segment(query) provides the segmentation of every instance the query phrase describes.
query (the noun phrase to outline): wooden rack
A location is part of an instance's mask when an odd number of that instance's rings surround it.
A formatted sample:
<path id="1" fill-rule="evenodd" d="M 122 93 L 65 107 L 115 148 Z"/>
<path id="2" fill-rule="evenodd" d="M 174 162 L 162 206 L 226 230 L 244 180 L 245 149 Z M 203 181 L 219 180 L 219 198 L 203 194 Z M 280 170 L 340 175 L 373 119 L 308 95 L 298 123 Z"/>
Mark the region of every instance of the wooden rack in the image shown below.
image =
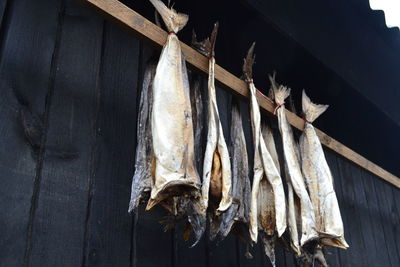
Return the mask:
<path id="1" fill-rule="evenodd" d="M 139 39 L 160 50 L 167 40 L 168 33 L 163 30 L 136 12 L 120 2 L 116 0 L 81 0 L 83 3 L 88 4 L 107 17 L 121 25 L 127 29 Z M 356 164 L 397 187 L 400 188 L 400 179 L 367 159 L 357 153 L 321 131 L 317 129 L 316 130 L 322 144 Z M 246 83 L 216 64 L 215 71 L 215 77 L 218 83 L 221 87 L 241 96 L 248 98 L 249 91 Z M 208 73 L 208 59 L 184 43 L 180 43 L 188 64 L 201 72 Z M 262 109 L 272 114 L 275 107 L 271 100 L 258 92 L 257 98 L 261 108 Z M 291 125 L 300 130 L 304 129 L 304 121 L 293 113 L 286 110 L 287 117 Z"/>

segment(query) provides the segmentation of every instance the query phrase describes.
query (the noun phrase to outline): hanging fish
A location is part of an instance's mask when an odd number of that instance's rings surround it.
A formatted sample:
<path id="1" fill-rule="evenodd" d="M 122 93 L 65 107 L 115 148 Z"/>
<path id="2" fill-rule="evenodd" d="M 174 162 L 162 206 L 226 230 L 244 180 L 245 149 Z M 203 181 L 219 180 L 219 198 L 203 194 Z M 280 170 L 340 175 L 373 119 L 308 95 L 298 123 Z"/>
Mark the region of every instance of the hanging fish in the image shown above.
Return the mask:
<path id="1" fill-rule="evenodd" d="M 201 198 L 189 198 L 182 196 L 174 197 L 170 201 L 165 200 L 159 203 L 170 213 L 160 221 L 164 226 L 164 231 L 172 230 L 179 222 L 183 221 L 186 223 L 183 234 L 183 240 L 188 241 L 192 232 L 194 233 L 194 242 L 191 247 L 195 246 L 200 240 L 205 231 L 206 225 L 206 216 L 201 214 L 202 211 Z M 192 110 L 195 147 L 195 160 L 197 169 L 201 172 L 203 161 L 202 162 L 203 154 L 203 150 L 202 146 L 203 142 L 203 125 L 204 121 L 203 110 L 203 106 L 201 93 L 202 81 L 202 77 L 194 73 L 192 73 L 190 81 L 190 94 Z"/>
<path id="2" fill-rule="evenodd" d="M 265 250 L 270 259 L 272 264 L 275 265 L 275 259 L 273 245 L 275 243 L 276 237 L 280 237 L 284 232 L 286 228 L 286 207 L 284 191 L 279 169 L 271 155 L 267 147 L 271 147 L 271 144 L 266 144 L 261 128 L 261 116 L 255 88 L 252 78 L 252 67 L 255 58 L 253 55 L 255 43 L 253 43 L 244 61 L 243 70 L 245 79 L 249 86 L 250 92 L 250 100 L 251 118 L 253 134 L 254 156 L 254 175 L 251 195 L 250 218 L 250 233 L 252 241 L 257 242 L 258 231 L 261 232 Z"/>
<path id="3" fill-rule="evenodd" d="M 231 122 L 230 141 L 230 149 L 232 172 L 232 196 L 233 200 L 231 206 L 222 215 L 219 235 L 222 240 L 228 235 L 231 230 L 237 235 L 242 242 L 247 243 L 251 242 L 248 230 L 249 225 L 250 200 L 251 188 L 249 176 L 248 156 L 247 155 L 246 142 L 243 130 L 242 121 L 239 102 L 234 98 L 232 102 Z"/>
<path id="4" fill-rule="evenodd" d="M 328 105 L 320 105 L 312 103 L 310 99 L 303 89 L 302 96 L 302 105 L 305 123 L 304 129 L 300 139 L 300 148 L 302 163 L 302 169 L 310 196 L 311 202 L 313 205 L 316 223 L 316 229 L 319 234 L 321 244 L 347 249 L 349 247 L 344 238 L 344 232 L 342 219 L 336 195 L 334 188 L 332 175 L 328 165 L 319 139 L 312 124 L 312 122 L 320 116 L 328 107 Z"/>
<path id="5" fill-rule="evenodd" d="M 198 192 L 200 185 L 200 180 L 195 167 L 194 156 L 194 143 L 192 114 L 190 100 L 190 93 L 185 60 L 176 33 L 184 27 L 188 20 L 188 16 L 184 14 L 178 13 L 173 9 L 167 8 L 164 3 L 159 0 L 149 0 L 153 5 L 161 16 L 169 32 L 166 43 L 163 48 L 157 67 L 153 85 L 153 101 L 152 120 L 151 125 L 154 156 L 153 163 L 154 174 L 153 177 L 153 186 L 151 192 L 150 199 L 146 208 L 148 210 L 161 201 L 174 196 L 195 196 Z"/>
<path id="6" fill-rule="evenodd" d="M 282 138 L 283 147 L 287 173 L 290 181 L 290 185 L 293 189 L 294 193 L 293 198 L 293 203 L 288 203 L 291 208 L 298 206 L 300 209 L 300 218 L 296 221 L 302 220 L 298 228 L 298 232 L 301 233 L 300 245 L 302 246 L 308 242 L 317 238 L 319 234 L 316 232 L 315 217 L 312 204 L 308 194 L 301 170 L 299 156 L 296 152 L 297 147 L 294 138 L 292 130 L 286 116 L 285 103 L 285 99 L 290 95 L 290 89 L 282 85 L 278 86 L 273 76 L 269 76 L 271 83 L 276 105 L 275 111 L 278 117 L 279 128 Z M 293 217 L 293 214 L 289 214 L 290 225 L 294 226 L 292 221 Z M 289 213 L 293 213 L 293 209 L 289 209 Z M 293 239 L 293 244 L 297 244 L 297 241 Z M 298 201 L 300 205 L 295 205 L 296 201 Z"/>
<path id="7" fill-rule="evenodd" d="M 151 60 L 146 64 L 140 98 L 137 131 L 137 141 L 138 139 L 136 150 L 135 172 L 133 177 L 132 184 L 131 197 L 129 205 L 129 212 L 136 210 L 139 204 L 148 200 L 152 185 L 152 166 L 153 152 L 152 148 L 151 125 L 152 99 L 152 85 L 156 70 L 157 63 L 155 60 Z"/>
<path id="8" fill-rule="evenodd" d="M 208 129 L 206 149 L 204 158 L 202 188 L 202 203 L 205 212 L 208 209 L 210 213 L 210 236 L 212 240 L 219 231 L 220 219 L 221 213 L 227 210 L 231 204 L 232 200 L 231 191 L 231 167 L 228 149 L 225 140 L 222 127 L 220 120 L 216 98 L 215 81 L 215 66 L 214 49 L 218 26 L 217 22 L 210 37 L 201 42 L 197 42 L 195 36 L 193 43 L 196 44 L 197 50 L 209 58 L 208 96 Z"/>

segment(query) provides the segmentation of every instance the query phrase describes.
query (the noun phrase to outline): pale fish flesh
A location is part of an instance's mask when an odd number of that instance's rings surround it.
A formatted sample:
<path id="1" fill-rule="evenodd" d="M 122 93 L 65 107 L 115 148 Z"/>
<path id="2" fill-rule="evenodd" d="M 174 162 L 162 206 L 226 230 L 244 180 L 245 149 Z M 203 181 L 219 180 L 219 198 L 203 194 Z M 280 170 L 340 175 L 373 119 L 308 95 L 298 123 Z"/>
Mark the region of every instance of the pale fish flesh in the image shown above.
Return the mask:
<path id="1" fill-rule="evenodd" d="M 290 89 L 282 85 L 278 86 L 273 77 L 269 76 L 274 94 L 275 102 L 277 106 L 276 110 L 278 118 L 279 129 L 281 133 L 284 153 L 284 158 L 287 165 L 287 170 L 291 185 L 300 202 L 301 229 L 298 229 L 301 234 L 300 242 L 301 246 L 314 239 L 318 238 L 318 233 L 316 232 L 315 217 L 311 201 L 307 191 L 300 165 L 300 160 L 296 154 L 296 145 L 291 127 L 286 116 L 286 111 L 284 106 L 285 100 L 289 95 Z"/>
<path id="2" fill-rule="evenodd" d="M 279 170 L 274 161 L 268 149 L 261 131 L 261 116 L 255 87 L 252 78 L 252 66 L 254 62 L 254 43 L 248 53 L 244 61 L 243 70 L 246 81 L 249 85 L 250 93 L 250 109 L 253 135 L 254 157 L 254 175 L 251 195 L 250 218 L 250 233 L 252 241 L 257 242 L 258 231 L 262 231 L 271 237 L 276 231 L 279 238 L 286 229 L 286 204 L 283 186 Z"/>
<path id="3" fill-rule="evenodd" d="M 188 241 L 192 232 L 194 233 L 194 242 L 191 247 L 196 245 L 200 240 L 205 231 L 206 225 L 206 217 L 201 214 L 202 209 L 201 204 L 201 198 L 188 198 L 181 196 L 173 198 L 173 202 L 165 200 L 160 204 L 170 212 L 161 222 L 163 224 L 166 231 L 175 228 L 178 222 L 183 221 L 186 223 L 183 234 L 183 240 Z M 203 78 L 199 75 L 192 73 L 190 81 L 190 93 L 192 109 L 193 122 L 195 146 L 195 160 L 197 169 L 201 172 L 203 161 L 202 162 L 203 154 L 203 128 L 204 120 L 202 96 L 201 92 L 203 83 L 202 84 Z"/>
<path id="4" fill-rule="evenodd" d="M 142 88 L 140 98 L 137 131 L 137 142 L 135 162 L 135 171 L 132 182 L 131 197 L 129 205 L 129 212 L 135 211 L 141 202 L 148 201 L 152 185 L 152 163 L 153 155 L 151 131 L 152 92 L 152 85 L 156 70 L 157 62 L 153 60 L 147 63 L 145 69 Z"/>
<path id="5" fill-rule="evenodd" d="M 303 90 L 302 97 L 302 103 L 303 113 L 305 117 L 305 123 L 304 130 L 300 138 L 300 148 L 302 163 L 302 169 L 314 209 L 316 224 L 316 228 L 319 234 L 321 244 L 343 248 L 349 247 L 344 238 L 344 230 L 339 207 L 334 187 L 332 175 L 328 165 L 319 139 L 312 124 L 312 122 L 322 114 L 328 107 L 328 105 L 319 105 L 313 103 Z"/>
<path id="6" fill-rule="evenodd" d="M 169 32 L 166 43 L 163 48 L 157 67 L 153 85 L 153 100 L 152 123 L 151 122 L 154 157 L 153 164 L 155 164 L 154 168 L 153 185 L 149 202 L 146 208 L 148 210 L 162 200 L 175 196 L 190 196 L 197 193 L 200 186 L 200 181 L 199 176 L 195 167 L 194 154 L 194 138 L 189 86 L 185 60 L 176 33 L 184 27 L 188 20 L 188 16 L 184 14 L 178 13 L 173 9 L 169 9 L 159 0 L 150 0 L 162 18 Z"/>
<path id="7" fill-rule="evenodd" d="M 193 41 L 199 51 L 209 58 L 208 94 L 208 127 L 206 147 L 204 158 L 202 188 L 202 205 L 204 209 L 204 214 L 209 207 L 211 223 L 211 228 L 210 232 L 211 238 L 217 234 L 220 221 L 220 213 L 228 209 L 232 202 L 231 189 L 231 167 L 228 149 L 226 144 L 222 127 L 220 120 L 219 115 L 216 97 L 215 80 L 215 68 L 214 47 L 218 28 L 218 24 L 216 23 L 210 38 L 206 39 L 202 42 Z"/>

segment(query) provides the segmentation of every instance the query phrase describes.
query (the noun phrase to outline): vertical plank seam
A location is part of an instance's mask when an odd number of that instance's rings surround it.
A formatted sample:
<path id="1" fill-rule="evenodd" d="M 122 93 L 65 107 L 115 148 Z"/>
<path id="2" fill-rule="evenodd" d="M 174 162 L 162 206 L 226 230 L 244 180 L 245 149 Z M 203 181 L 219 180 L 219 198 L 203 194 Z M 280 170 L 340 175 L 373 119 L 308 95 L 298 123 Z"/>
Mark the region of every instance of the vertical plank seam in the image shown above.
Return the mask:
<path id="1" fill-rule="evenodd" d="M 3 13 L 3 15 L 0 26 L 0 62 L 2 62 L 3 55 L 4 51 L 5 40 L 7 35 L 8 35 L 9 27 L 11 19 L 11 11 L 13 8 L 13 1 L 10 1 L 4 0 L 8 2 L 6 2 L 5 7 Z"/>
<path id="2" fill-rule="evenodd" d="M 384 229 L 384 225 L 382 222 L 384 216 L 381 214 L 382 208 L 379 209 L 380 206 L 381 208 L 380 198 L 378 195 L 378 191 L 379 185 L 377 188 L 375 181 L 371 181 L 373 187 L 374 195 L 375 193 L 375 198 L 377 202 L 378 208 L 378 212 L 377 217 L 378 215 L 380 220 L 376 224 L 381 227 L 382 233 L 372 233 L 374 238 L 375 248 L 378 249 L 379 245 L 376 238 L 375 239 L 375 234 L 379 234 L 378 235 L 382 234 L 384 238 L 385 241 L 386 253 L 384 254 L 388 253 L 389 249 L 387 245 L 386 238 L 385 230 Z M 368 213 L 370 217 L 370 221 L 372 222 L 372 220 L 371 216 L 373 216 L 369 202 L 367 197 L 367 202 L 368 208 L 367 206 Z M 369 179 L 374 177 L 363 177 L 362 182 L 365 190 L 366 186 L 366 182 L 365 179 Z M 388 254 L 388 258 L 390 264 L 391 261 L 390 258 L 390 254 Z M 360 169 L 360 174 L 362 174 L 361 170 Z M 370 194 L 373 192 L 367 192 Z"/>
<path id="3" fill-rule="evenodd" d="M 91 213 L 92 201 L 95 187 L 94 182 L 96 174 L 96 166 L 98 154 L 98 133 L 100 110 L 101 105 L 102 87 L 101 78 L 103 75 L 103 68 L 105 49 L 105 39 L 106 31 L 105 22 L 103 19 L 102 23 L 101 50 L 99 65 L 97 70 L 96 85 L 96 100 L 95 120 L 93 124 L 92 134 L 93 134 L 94 139 L 92 142 L 91 149 L 90 166 L 89 164 L 90 173 L 88 179 L 88 185 L 87 202 L 84 233 L 83 238 L 82 258 L 82 262 L 81 266 L 83 267 L 88 265 L 88 258 L 89 252 L 87 251 L 89 244 L 90 225 Z"/>
<path id="4" fill-rule="evenodd" d="M 36 165 L 36 171 L 34 181 L 29 214 L 25 246 L 24 261 L 24 266 L 29 266 L 32 247 L 32 238 L 34 221 L 40 193 L 40 187 L 42 175 L 42 169 L 45 157 L 46 145 L 49 123 L 50 111 L 52 104 L 52 100 L 55 87 L 55 79 L 57 71 L 57 66 L 59 55 L 65 12 L 65 4 L 63 0 L 61 0 L 59 10 L 55 43 L 51 60 L 49 78 L 48 87 L 45 99 L 45 107 L 43 119 L 44 125 L 44 132 L 42 136 Z"/>
<path id="5" fill-rule="evenodd" d="M 145 72 L 144 51 L 143 52 L 144 47 L 142 42 L 140 42 L 139 45 L 138 68 L 138 72 L 136 88 L 137 91 L 135 103 L 136 103 L 136 112 L 137 116 L 139 115 L 140 103 L 144 73 Z M 137 235 L 136 226 L 138 222 L 139 209 L 137 209 L 132 217 L 131 226 L 131 232 L 130 263 L 130 267 L 137 267 L 137 257 L 136 253 Z M 135 152 L 137 145 L 137 137 L 134 141 L 135 145 Z M 134 160 L 133 165 L 136 160 L 136 153 L 134 153 Z M 135 130 L 137 133 L 137 124 Z"/>

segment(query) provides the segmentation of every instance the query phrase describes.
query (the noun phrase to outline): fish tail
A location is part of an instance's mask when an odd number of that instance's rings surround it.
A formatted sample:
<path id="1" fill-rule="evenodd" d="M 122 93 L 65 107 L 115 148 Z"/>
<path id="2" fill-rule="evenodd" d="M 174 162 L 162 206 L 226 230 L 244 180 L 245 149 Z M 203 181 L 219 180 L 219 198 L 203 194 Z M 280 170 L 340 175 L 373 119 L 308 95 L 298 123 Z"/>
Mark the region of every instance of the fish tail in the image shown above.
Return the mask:
<path id="1" fill-rule="evenodd" d="M 269 79 L 271 83 L 271 87 L 273 92 L 274 99 L 277 105 L 282 105 L 285 103 L 285 99 L 290 95 L 290 88 L 286 87 L 287 86 L 280 85 L 276 82 L 275 77 L 275 73 L 272 75 L 268 75 Z"/>
<path id="2" fill-rule="evenodd" d="M 243 66 L 242 68 L 245 79 L 246 80 L 249 82 L 253 79 L 252 70 L 253 65 L 255 61 L 255 53 L 254 55 L 255 42 L 253 42 L 247 53 L 246 58 L 245 56 Z"/>
<path id="3" fill-rule="evenodd" d="M 302 92 L 302 107 L 303 111 L 306 121 L 311 123 L 316 119 L 324 112 L 326 111 L 329 106 L 330 105 L 322 105 L 313 103 L 307 95 L 306 94 L 304 89 Z"/>
<path id="4" fill-rule="evenodd" d="M 160 0 L 149 0 L 153 5 L 157 11 L 161 16 L 168 30 L 168 31 L 172 32 L 177 33 L 185 26 L 189 19 L 188 15 L 181 13 L 179 13 L 172 8 L 173 7 L 169 8 Z"/>

